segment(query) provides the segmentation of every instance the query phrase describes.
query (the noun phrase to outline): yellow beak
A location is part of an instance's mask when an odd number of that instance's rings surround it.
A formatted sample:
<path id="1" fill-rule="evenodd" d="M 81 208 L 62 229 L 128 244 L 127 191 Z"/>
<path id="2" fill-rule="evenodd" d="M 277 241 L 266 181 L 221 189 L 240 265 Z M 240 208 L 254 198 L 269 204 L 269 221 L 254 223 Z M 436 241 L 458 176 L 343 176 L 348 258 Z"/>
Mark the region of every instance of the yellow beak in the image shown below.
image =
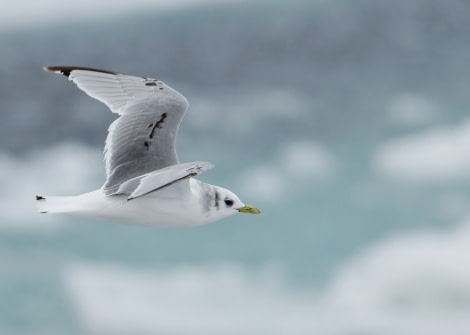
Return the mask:
<path id="1" fill-rule="evenodd" d="M 260 214 L 261 213 L 260 210 L 253 206 L 249 205 L 245 205 L 244 207 L 238 208 L 238 211 L 244 213 L 256 214 Z"/>

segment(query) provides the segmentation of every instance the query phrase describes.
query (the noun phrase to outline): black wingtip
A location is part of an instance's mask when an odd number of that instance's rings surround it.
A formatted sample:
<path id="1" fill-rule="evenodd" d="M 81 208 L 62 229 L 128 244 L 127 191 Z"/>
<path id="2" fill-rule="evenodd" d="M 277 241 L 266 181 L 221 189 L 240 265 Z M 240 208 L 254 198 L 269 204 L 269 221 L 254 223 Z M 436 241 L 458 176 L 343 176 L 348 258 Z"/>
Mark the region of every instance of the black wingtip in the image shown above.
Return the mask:
<path id="1" fill-rule="evenodd" d="M 47 66 L 43 67 L 44 70 L 50 72 L 59 73 L 68 77 L 69 77 L 71 72 L 75 70 L 80 70 L 96 72 L 118 75 L 119 73 L 111 71 L 87 67 L 73 66 Z"/>
<path id="2" fill-rule="evenodd" d="M 37 201 L 42 200 L 46 200 L 46 198 L 42 196 L 36 195 L 36 199 Z"/>
<path id="3" fill-rule="evenodd" d="M 70 74 L 72 70 L 71 67 L 63 66 L 46 66 L 42 68 L 45 69 L 43 70 L 50 72 L 62 74 L 68 77 L 69 77 Z"/>

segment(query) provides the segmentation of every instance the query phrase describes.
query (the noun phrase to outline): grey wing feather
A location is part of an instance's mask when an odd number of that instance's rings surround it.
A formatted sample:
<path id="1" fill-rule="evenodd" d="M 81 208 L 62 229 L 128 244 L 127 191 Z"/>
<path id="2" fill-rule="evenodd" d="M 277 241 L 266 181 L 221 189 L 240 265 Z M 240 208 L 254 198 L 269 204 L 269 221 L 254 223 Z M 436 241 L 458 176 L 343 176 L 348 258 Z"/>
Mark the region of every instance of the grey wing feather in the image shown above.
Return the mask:
<path id="1" fill-rule="evenodd" d="M 178 92 L 162 82 L 154 79 L 141 77 L 130 76 L 114 72 L 89 68 L 66 66 L 53 66 L 44 68 L 48 71 L 60 73 L 67 77 L 90 96 L 106 104 L 114 112 L 121 116 L 111 124 L 109 128 L 105 146 L 105 158 L 107 179 L 103 187 L 106 194 L 113 194 L 118 190 L 120 185 L 124 182 L 162 168 L 179 163 L 175 149 L 175 139 L 181 121 L 188 106 L 186 98 Z"/>
<path id="2" fill-rule="evenodd" d="M 179 164 L 167 167 L 127 181 L 121 184 L 115 194 L 128 194 L 128 201 L 169 186 L 181 181 L 197 175 L 206 170 L 210 169 L 214 166 L 209 162 L 197 161 L 199 162 L 194 162 Z"/>

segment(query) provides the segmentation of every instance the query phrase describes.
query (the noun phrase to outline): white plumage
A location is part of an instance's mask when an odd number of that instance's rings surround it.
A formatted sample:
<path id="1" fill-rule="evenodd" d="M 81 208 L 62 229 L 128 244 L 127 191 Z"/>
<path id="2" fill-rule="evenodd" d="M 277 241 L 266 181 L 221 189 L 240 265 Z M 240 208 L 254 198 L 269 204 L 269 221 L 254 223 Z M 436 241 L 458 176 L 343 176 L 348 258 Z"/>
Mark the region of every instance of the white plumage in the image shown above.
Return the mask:
<path id="1" fill-rule="evenodd" d="M 68 213 L 108 221 L 155 226 L 190 226 L 208 223 L 239 212 L 259 214 L 259 210 L 252 206 L 243 204 L 234 193 L 223 188 L 200 182 L 192 177 L 212 167 L 209 162 L 195 162 L 180 164 L 175 151 L 175 139 L 181 121 L 188 106 L 186 98 L 178 92 L 162 82 L 151 78 L 129 76 L 114 72 L 81 67 L 59 66 L 45 67 L 47 71 L 61 73 L 67 77 L 90 96 L 104 103 L 119 116 L 109 127 L 105 147 L 106 181 L 101 189 L 77 196 L 63 197 L 36 196 L 37 209 L 42 213 Z"/>

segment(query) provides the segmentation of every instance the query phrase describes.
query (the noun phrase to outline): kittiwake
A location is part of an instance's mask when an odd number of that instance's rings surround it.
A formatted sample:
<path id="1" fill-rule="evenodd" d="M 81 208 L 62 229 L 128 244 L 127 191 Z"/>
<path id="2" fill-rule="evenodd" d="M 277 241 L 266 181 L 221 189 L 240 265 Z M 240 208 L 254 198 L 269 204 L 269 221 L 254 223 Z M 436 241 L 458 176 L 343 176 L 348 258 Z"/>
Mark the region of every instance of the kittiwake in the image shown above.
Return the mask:
<path id="1" fill-rule="evenodd" d="M 175 139 L 181 121 L 189 105 L 187 99 L 177 91 L 159 80 L 145 77 L 130 76 L 115 72 L 84 67 L 68 66 L 49 66 L 43 68 L 47 71 L 63 74 L 87 94 L 108 106 L 112 112 L 120 115 L 109 127 L 105 147 L 106 181 L 100 189 L 75 196 L 36 196 L 37 210 L 42 213 L 67 213 L 99 220 L 123 223 L 161 227 L 176 227 L 201 225 L 215 221 L 239 212 L 243 213 L 260 214 L 257 208 L 243 203 L 238 196 L 229 190 L 202 182 L 193 177 L 213 167 L 212 163 L 201 161 L 179 163 L 175 149 Z"/>

